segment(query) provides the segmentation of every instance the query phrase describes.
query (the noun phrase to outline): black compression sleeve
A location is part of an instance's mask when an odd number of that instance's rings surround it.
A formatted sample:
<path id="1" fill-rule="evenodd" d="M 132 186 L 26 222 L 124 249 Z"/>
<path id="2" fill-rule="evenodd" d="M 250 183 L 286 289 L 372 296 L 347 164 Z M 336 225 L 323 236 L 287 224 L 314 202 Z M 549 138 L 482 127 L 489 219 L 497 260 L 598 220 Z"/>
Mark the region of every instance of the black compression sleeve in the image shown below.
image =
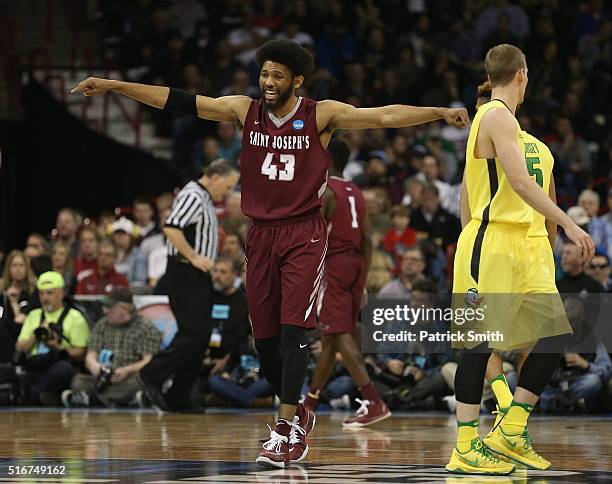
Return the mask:
<path id="1" fill-rule="evenodd" d="M 167 111 L 180 114 L 188 114 L 197 116 L 196 97 L 195 95 L 179 89 L 170 88 L 170 90 L 167 101 L 163 109 Z"/>

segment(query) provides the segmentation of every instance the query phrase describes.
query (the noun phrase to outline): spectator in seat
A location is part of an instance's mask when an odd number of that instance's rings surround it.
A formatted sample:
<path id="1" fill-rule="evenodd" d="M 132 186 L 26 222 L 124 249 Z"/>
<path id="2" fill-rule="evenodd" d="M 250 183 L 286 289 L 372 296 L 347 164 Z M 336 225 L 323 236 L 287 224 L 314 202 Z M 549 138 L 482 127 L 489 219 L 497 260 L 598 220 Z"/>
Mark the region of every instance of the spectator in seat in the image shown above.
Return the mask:
<path id="1" fill-rule="evenodd" d="M 562 173 L 561 180 L 556 181 L 563 182 L 569 194 L 575 196 L 578 188 L 585 186 L 590 179 L 592 174 L 592 164 L 591 155 L 587 142 L 575 133 L 571 120 L 567 117 L 558 117 L 555 126 L 555 133 L 551 141 L 547 143 L 556 160 L 558 164 L 559 173 Z"/>
<path id="2" fill-rule="evenodd" d="M 236 125 L 230 122 L 225 121 L 218 123 L 217 133 L 219 141 L 219 153 L 220 157 L 231 162 L 233 164 L 237 166 L 242 145 L 240 136 L 237 129 Z"/>
<path id="3" fill-rule="evenodd" d="M 62 392 L 62 402 L 66 407 L 88 406 L 100 403 L 106 407 L 127 406 L 134 400 L 140 388 L 136 375 L 151 359 L 153 355 L 159 351 L 162 338 L 160 331 L 149 321 L 138 315 L 134 306 L 131 292 L 128 288 L 116 287 L 103 301 L 105 316 L 97 322 L 92 331 L 85 359 L 86 374 L 77 374 L 72 381 L 71 388 Z M 112 359 L 106 357 L 112 353 Z"/>
<path id="4" fill-rule="evenodd" d="M 108 210 L 100 213 L 99 224 L 97 228 L 98 232 L 99 240 L 102 240 L 106 238 L 110 232 L 110 228 L 117 219 L 115 212 Z"/>
<path id="5" fill-rule="evenodd" d="M 26 246 L 24 250 L 24 254 L 29 258 L 36 257 L 48 254 L 49 248 L 48 242 L 42 234 L 38 233 L 32 233 L 27 236 Z"/>
<path id="6" fill-rule="evenodd" d="M 422 196 L 423 190 L 425 183 L 416 175 L 407 179 L 404 183 L 404 195 L 402 199 L 402 204 L 408 207 L 413 211 L 420 208 L 422 201 Z"/>
<path id="7" fill-rule="evenodd" d="M 240 235 L 235 233 L 228 233 L 225 238 L 222 251 L 223 255 L 229 258 L 235 263 L 242 263 L 244 260 L 244 254 L 243 250 L 244 244 L 242 239 Z"/>
<path id="8" fill-rule="evenodd" d="M 610 292 L 612 288 L 612 282 L 610 279 L 610 269 L 609 258 L 605 253 L 596 252 L 591 261 L 586 263 L 585 273 L 602 285 L 606 292 Z"/>
<path id="9" fill-rule="evenodd" d="M 79 228 L 79 223 L 80 217 L 75 210 L 68 208 L 63 208 L 57 213 L 56 226 L 54 233 L 57 239 L 62 241 L 69 247 L 71 256 L 76 258 L 78 254 L 78 244 L 77 235 Z"/>
<path id="10" fill-rule="evenodd" d="M 79 254 L 74 263 L 73 275 L 77 277 L 77 284 L 79 279 L 79 274 L 83 271 L 96 268 L 97 254 L 99 242 L 99 238 L 97 230 L 89 225 L 81 229 L 79 236 Z"/>
<path id="11" fill-rule="evenodd" d="M 115 263 L 115 270 L 126 277 L 131 285 L 147 285 L 148 270 L 147 266 L 148 262 L 147 258 L 135 244 L 135 234 L 138 230 L 131 221 L 124 217 L 120 217 L 111 227 L 112 237 L 117 249 L 117 259 Z"/>
<path id="12" fill-rule="evenodd" d="M 441 207 L 457 216 L 459 215 L 458 210 L 459 200 L 456 194 L 458 188 L 440 179 L 440 164 L 437 158 L 431 155 L 427 155 L 423 159 L 422 173 L 417 175 L 425 184 L 430 183 L 435 185 L 438 190 Z"/>
<path id="13" fill-rule="evenodd" d="M 136 226 L 138 230 L 138 234 L 142 241 L 151 236 L 159 233 L 159 229 L 156 224 L 154 218 L 155 213 L 152 204 L 147 200 L 143 198 L 136 198 L 133 203 L 133 214 Z"/>
<path id="14" fill-rule="evenodd" d="M 388 254 L 381 250 L 374 250 L 372 256 L 372 260 L 369 273 L 367 275 L 366 284 L 366 288 L 369 293 L 379 293 L 380 289 L 390 282 L 392 277 L 392 272 L 394 268 L 394 261 L 392 261 Z"/>
<path id="15" fill-rule="evenodd" d="M 73 287 L 72 279 L 73 273 L 73 260 L 71 256 L 69 247 L 64 242 L 57 240 L 59 241 L 54 242 L 51 249 L 51 256 L 52 270 L 61 274 L 66 284 L 65 288 L 66 292 L 70 293 Z"/>
<path id="16" fill-rule="evenodd" d="M 565 305 L 568 318 L 571 322 L 574 331 L 573 344 L 563 355 L 560 367 L 542 393 L 539 401 L 540 409 L 544 412 L 577 412 L 582 413 L 591 409 L 604 383 L 608 381 L 612 373 L 612 363 L 606 347 L 603 342 L 597 340 L 588 320 L 588 311 L 585 307 L 585 302 L 578 297 L 572 297 L 565 300 Z"/>
<path id="17" fill-rule="evenodd" d="M 97 261 L 97 267 L 94 269 L 88 269 L 81 272 L 79 278 L 75 294 L 78 295 L 98 295 L 110 293 L 114 287 L 127 287 L 129 284 L 127 278 L 123 275 L 118 273 L 114 268 L 117 255 L 117 249 L 113 243 L 109 240 L 103 240 L 99 245 Z"/>
<path id="18" fill-rule="evenodd" d="M 557 282 L 557 287 L 560 293 L 571 293 L 576 294 L 584 292 L 587 293 L 599 293 L 603 292 L 603 286 L 593 278 L 584 272 L 584 262 L 581 257 L 576 246 L 573 242 L 567 241 L 563 246 L 561 257 L 561 266 L 564 274 Z"/>
<path id="19" fill-rule="evenodd" d="M 414 246 L 417 241 L 416 232 L 409 226 L 410 222 L 410 209 L 402 205 L 397 205 L 391 208 L 391 215 L 392 227 L 386 232 L 384 240 L 384 248 L 396 261 L 396 273 L 399 274 L 401 267 L 401 258 L 407 247 Z"/>
<path id="20" fill-rule="evenodd" d="M 15 346 L 16 350 L 25 354 L 26 377 L 24 382 L 26 393 L 33 403 L 40 403 L 46 405 L 58 405 L 62 391 L 68 388 L 76 372 L 74 365 L 83 361 L 89 339 L 89 328 L 86 320 L 80 312 L 64 301 L 64 280 L 59 272 L 49 271 L 40 275 L 37 284 L 41 307 L 30 311 L 24 322 Z"/>
<path id="21" fill-rule="evenodd" d="M 412 290 L 413 285 L 418 281 L 425 279 L 424 273 L 426 265 L 424 255 L 419 247 L 415 246 L 406 249 L 402 257 L 401 270 L 399 277 L 391 281 L 380 290 L 379 295 L 386 297 L 402 297 L 409 296 Z"/>
<path id="22" fill-rule="evenodd" d="M 612 187 L 609 187 L 607 194 L 607 205 L 608 211 L 604 214 L 600 216 L 594 216 L 589 225 L 589 233 L 592 237 L 595 244 L 598 249 L 605 253 L 608 257 L 612 257 Z"/>
<path id="23" fill-rule="evenodd" d="M 7 363 L 12 362 L 15 351 L 15 344 L 27 315 L 32 308 L 39 305 L 36 290 L 36 280 L 23 252 L 15 250 L 10 252 L 6 260 L 2 277 L 0 281 L 0 363 Z"/>
<path id="24" fill-rule="evenodd" d="M 141 249 L 148 258 L 148 279 L 150 287 L 155 288 L 160 280 L 166 272 L 167 264 L 166 235 L 162 232 L 145 239 L 141 245 Z M 159 226 L 163 227 L 167 219 L 171 212 L 171 207 L 162 208 L 159 212 Z"/>
<path id="25" fill-rule="evenodd" d="M 460 220 L 441 207 L 438 188 L 434 184 L 430 183 L 424 186 L 422 207 L 412 214 L 411 226 L 417 231 L 418 238 L 431 238 L 439 248 L 445 248 L 451 243 L 457 240 L 461 231 Z"/>

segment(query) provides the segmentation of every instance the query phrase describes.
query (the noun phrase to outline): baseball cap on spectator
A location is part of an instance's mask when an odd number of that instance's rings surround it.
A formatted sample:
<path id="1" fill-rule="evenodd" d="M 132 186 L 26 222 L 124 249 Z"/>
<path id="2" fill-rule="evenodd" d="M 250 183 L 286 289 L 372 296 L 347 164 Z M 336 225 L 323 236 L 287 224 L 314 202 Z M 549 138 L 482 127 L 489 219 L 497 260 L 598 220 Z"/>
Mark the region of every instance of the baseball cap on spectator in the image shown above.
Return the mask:
<path id="1" fill-rule="evenodd" d="M 380 159 L 386 166 L 389 162 L 389 159 L 385 151 L 381 150 L 374 150 L 369 153 L 369 159 L 374 159 L 372 158 Z"/>
<path id="2" fill-rule="evenodd" d="M 116 232 L 121 231 L 133 236 L 137 235 L 137 228 L 133 222 L 125 217 L 121 217 L 110 225 L 110 231 L 112 235 Z"/>
<path id="3" fill-rule="evenodd" d="M 590 218 L 584 208 L 579 206 L 574 206 L 567 209 L 567 214 L 578 226 L 582 226 L 586 225 L 590 222 Z"/>
<path id="4" fill-rule="evenodd" d="M 112 306 L 117 303 L 122 303 L 133 304 L 133 300 L 132 293 L 130 289 L 126 287 L 116 287 L 111 290 L 111 292 L 101 300 L 101 304 L 108 307 Z"/>
<path id="5" fill-rule="evenodd" d="M 428 149 L 424 146 L 420 144 L 419 144 L 412 147 L 412 154 L 413 156 L 422 157 L 428 154 L 429 153 Z"/>
<path id="6" fill-rule="evenodd" d="M 47 290 L 51 289 L 64 288 L 65 284 L 64 280 L 61 274 L 55 271 L 48 271 L 41 274 L 37 282 L 37 290 Z"/>

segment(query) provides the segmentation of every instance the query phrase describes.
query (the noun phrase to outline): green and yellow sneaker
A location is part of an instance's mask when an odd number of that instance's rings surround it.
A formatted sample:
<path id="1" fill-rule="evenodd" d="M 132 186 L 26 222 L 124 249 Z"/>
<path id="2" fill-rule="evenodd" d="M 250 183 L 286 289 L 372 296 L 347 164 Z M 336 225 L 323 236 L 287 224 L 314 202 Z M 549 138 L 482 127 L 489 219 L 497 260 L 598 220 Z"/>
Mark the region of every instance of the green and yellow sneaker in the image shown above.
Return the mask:
<path id="1" fill-rule="evenodd" d="M 491 413 L 496 416 L 494 424 L 491 430 L 487 436 L 491 435 L 494 430 L 498 428 L 501 423 L 503 419 L 506 415 L 510 407 L 508 407 L 500 408 L 499 405 L 496 405 L 496 410 Z"/>
<path id="2" fill-rule="evenodd" d="M 506 475 L 512 473 L 515 469 L 514 465 L 503 461 L 498 458 L 485 447 L 480 439 L 477 438 L 471 441 L 471 449 L 464 453 L 459 452 L 457 448 L 454 448 L 449 462 L 446 466 L 446 470 L 451 473 L 466 474 L 501 475 Z"/>
<path id="3" fill-rule="evenodd" d="M 530 468 L 534 469 L 543 470 L 550 468 L 551 463 L 536 452 L 533 448 L 531 438 L 527 428 L 520 434 L 512 435 L 508 435 L 503 432 L 501 425 L 497 425 L 487 436 L 484 441 L 484 445 L 494 452 Z"/>

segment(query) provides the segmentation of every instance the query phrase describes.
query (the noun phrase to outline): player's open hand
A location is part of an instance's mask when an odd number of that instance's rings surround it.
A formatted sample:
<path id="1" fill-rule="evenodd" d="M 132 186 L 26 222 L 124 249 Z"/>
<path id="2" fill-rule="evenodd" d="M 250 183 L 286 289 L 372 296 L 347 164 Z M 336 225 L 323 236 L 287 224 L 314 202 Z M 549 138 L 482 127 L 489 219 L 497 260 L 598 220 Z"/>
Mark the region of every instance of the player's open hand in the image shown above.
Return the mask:
<path id="1" fill-rule="evenodd" d="M 588 262 L 593 258 L 595 250 L 595 245 L 588 233 L 583 230 L 574 223 L 564 228 L 566 234 L 569 239 L 576 244 L 580 255 L 586 263 Z"/>
<path id="2" fill-rule="evenodd" d="M 114 81 L 105 79 L 90 77 L 79 83 L 76 87 L 71 90 L 71 93 L 82 93 L 86 96 L 102 95 L 107 93 L 108 91 L 112 89 Z"/>
<path id="3" fill-rule="evenodd" d="M 458 128 L 466 128 L 469 123 L 469 117 L 466 108 L 450 108 L 445 111 L 444 119 L 448 124 Z"/>

